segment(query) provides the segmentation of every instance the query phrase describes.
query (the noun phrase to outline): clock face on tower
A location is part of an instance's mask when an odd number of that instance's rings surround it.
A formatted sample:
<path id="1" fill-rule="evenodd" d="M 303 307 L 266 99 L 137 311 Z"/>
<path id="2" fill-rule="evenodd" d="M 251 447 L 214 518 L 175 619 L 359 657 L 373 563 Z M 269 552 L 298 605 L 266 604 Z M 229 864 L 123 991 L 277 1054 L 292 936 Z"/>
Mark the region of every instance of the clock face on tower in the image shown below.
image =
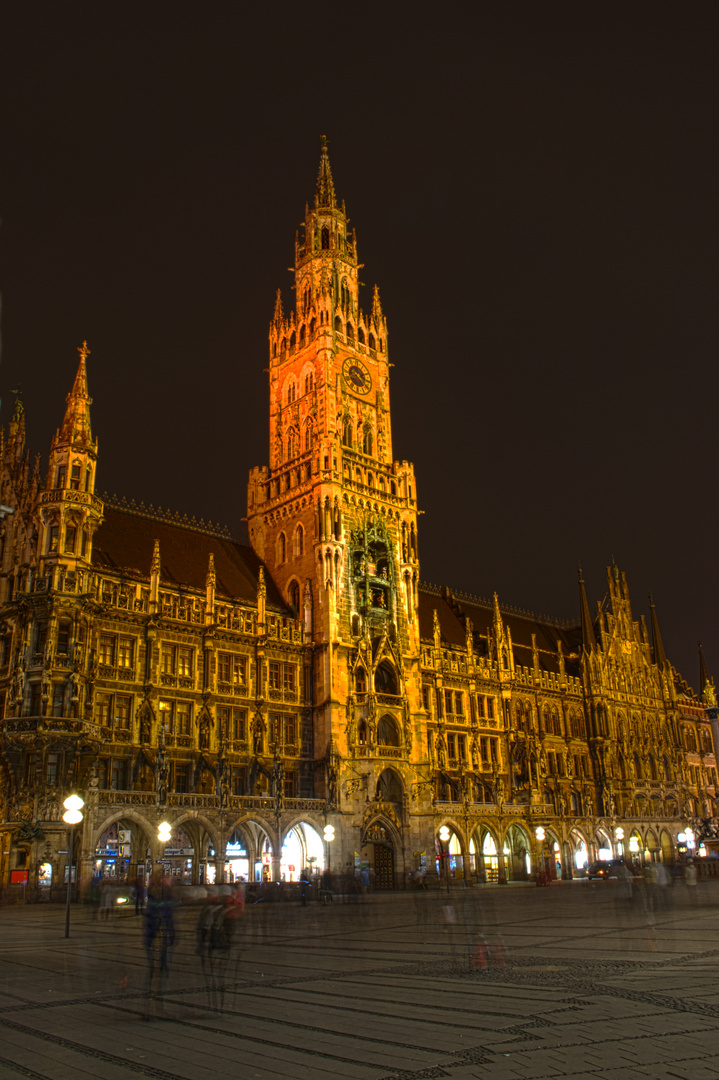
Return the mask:
<path id="1" fill-rule="evenodd" d="M 372 387 L 372 380 L 369 371 L 365 365 L 361 360 L 349 357 L 344 360 L 342 371 L 343 376 L 348 386 L 353 392 L 364 395 L 368 393 Z"/>

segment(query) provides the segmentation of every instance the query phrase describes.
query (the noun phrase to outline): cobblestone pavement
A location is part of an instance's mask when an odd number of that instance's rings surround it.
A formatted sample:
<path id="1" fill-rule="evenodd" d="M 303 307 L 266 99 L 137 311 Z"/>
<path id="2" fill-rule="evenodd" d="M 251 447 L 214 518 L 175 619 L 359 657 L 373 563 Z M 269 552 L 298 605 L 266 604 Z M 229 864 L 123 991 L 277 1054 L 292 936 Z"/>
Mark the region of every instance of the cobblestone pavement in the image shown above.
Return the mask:
<path id="1" fill-rule="evenodd" d="M 548 888 L 494 886 L 432 894 L 376 894 L 364 903 L 298 906 L 266 903 L 249 908 L 238 931 L 239 948 L 211 971 L 196 953 L 197 908 L 177 908 L 177 939 L 169 955 L 167 976 L 156 973 L 148 993 L 148 964 L 139 918 L 127 911 L 101 922 L 90 908 L 73 907 L 70 940 L 64 940 L 64 909 L 54 906 L 0 907 L 0 1079 L 82 1080 L 86 1077 L 123 1080 L 132 1076 L 192 1080 L 293 1077 L 302 1080 L 419 1080 L 423 1078 L 568 1078 L 719 1080 L 719 989 L 715 977 L 719 948 L 719 882 L 701 882 L 696 906 L 680 884 L 663 892 L 652 914 L 642 896 L 624 909 L 607 883 L 555 884 Z"/>

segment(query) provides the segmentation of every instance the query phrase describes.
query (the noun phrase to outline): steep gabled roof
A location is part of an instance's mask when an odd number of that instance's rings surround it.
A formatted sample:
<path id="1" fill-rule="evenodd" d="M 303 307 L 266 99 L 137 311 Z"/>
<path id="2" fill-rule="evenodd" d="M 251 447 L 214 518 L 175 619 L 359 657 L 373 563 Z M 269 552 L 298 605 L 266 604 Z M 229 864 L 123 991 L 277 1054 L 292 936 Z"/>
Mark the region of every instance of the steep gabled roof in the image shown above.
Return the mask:
<path id="1" fill-rule="evenodd" d="M 210 553 L 214 556 L 217 596 L 256 604 L 258 574 L 261 563 L 252 548 L 231 540 L 213 536 L 171 522 L 156 520 L 106 505 L 103 523 L 97 531 L 93 544 L 93 564 L 97 569 L 136 574 L 148 579 L 155 540 L 159 541 L 161 563 L 160 584 L 187 587 L 204 591 Z M 266 573 L 267 603 L 282 612 L 288 610 L 271 579 Z"/>

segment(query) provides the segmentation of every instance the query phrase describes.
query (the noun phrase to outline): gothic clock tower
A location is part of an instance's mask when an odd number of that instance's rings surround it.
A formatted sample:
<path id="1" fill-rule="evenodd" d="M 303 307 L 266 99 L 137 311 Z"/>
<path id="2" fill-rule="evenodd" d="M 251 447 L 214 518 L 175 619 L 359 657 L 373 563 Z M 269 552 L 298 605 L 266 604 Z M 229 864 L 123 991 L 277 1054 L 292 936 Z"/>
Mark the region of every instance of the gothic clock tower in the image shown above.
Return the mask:
<path id="1" fill-rule="evenodd" d="M 374 740 L 378 702 L 388 707 L 397 725 L 397 745 L 409 753 L 412 740 L 411 714 L 419 708 L 417 592 L 419 579 L 416 488 L 412 464 L 392 460 L 387 327 L 376 286 L 369 314 L 360 309 L 356 236 L 342 205 L 337 200 L 324 137 L 315 197 L 295 240 L 295 308 L 286 315 L 279 290 L 269 333 L 270 432 L 269 465 L 251 470 L 248 489 L 248 522 L 251 543 L 314 645 L 313 702 L 316 753 L 355 755 Z"/>

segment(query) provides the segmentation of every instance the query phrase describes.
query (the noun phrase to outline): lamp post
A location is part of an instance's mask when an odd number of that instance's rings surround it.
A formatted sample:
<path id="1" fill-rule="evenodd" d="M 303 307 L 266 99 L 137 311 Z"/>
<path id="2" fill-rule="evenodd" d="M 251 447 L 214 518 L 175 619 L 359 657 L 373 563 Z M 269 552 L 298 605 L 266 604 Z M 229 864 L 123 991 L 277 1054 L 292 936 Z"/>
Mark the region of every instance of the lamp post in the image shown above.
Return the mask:
<path id="1" fill-rule="evenodd" d="M 439 831 L 439 836 L 442 861 L 445 863 L 445 871 L 446 889 L 449 894 L 450 890 L 449 871 L 449 847 L 445 852 L 445 843 L 447 846 L 450 839 L 450 832 L 447 826 L 443 825 Z"/>
<path id="2" fill-rule="evenodd" d="M 65 932 L 65 938 L 69 937 L 72 880 L 74 845 L 74 826 L 83 820 L 81 809 L 84 805 L 84 799 L 74 794 L 67 797 L 63 803 L 65 810 L 62 818 L 70 828 L 70 837 L 68 847 L 69 851 L 66 911 Z"/>
<path id="3" fill-rule="evenodd" d="M 331 858 L 330 854 L 331 850 L 330 844 L 335 840 L 334 832 L 335 832 L 334 828 L 330 823 L 324 827 L 324 839 L 327 845 L 327 868 L 329 872 L 331 868 Z"/>
<path id="4" fill-rule="evenodd" d="M 160 843 L 167 844 L 171 838 L 171 825 L 166 821 L 161 821 L 158 827 L 158 839 Z M 162 868 L 162 875 L 164 879 L 165 865 L 163 861 Z"/>

